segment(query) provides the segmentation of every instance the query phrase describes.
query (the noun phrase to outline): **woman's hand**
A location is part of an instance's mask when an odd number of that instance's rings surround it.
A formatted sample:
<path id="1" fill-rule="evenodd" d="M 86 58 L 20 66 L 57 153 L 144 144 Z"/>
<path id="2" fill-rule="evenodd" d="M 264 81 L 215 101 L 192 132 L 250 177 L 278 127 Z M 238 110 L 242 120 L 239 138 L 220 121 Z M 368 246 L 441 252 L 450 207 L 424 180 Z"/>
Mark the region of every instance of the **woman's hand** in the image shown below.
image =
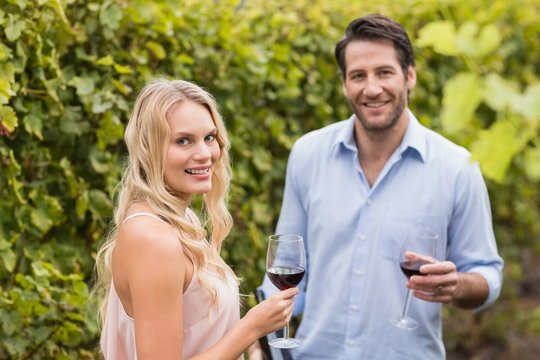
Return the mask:
<path id="1" fill-rule="evenodd" d="M 296 288 L 292 288 L 276 294 L 252 308 L 224 337 L 208 350 L 192 358 L 193 359 L 236 359 L 248 348 L 258 341 L 258 339 L 269 333 L 286 326 L 291 317 L 293 308 L 293 298 L 300 291 Z M 262 351 L 256 351 L 252 353 L 252 358 L 256 360 L 260 360 L 262 355 Z"/>
<path id="2" fill-rule="evenodd" d="M 294 296 L 298 294 L 299 290 L 295 287 L 282 291 L 278 292 L 249 310 L 245 316 L 245 320 L 253 324 L 255 330 L 259 334 L 258 338 L 259 338 L 278 329 L 284 328 L 290 320 L 292 313 Z"/>

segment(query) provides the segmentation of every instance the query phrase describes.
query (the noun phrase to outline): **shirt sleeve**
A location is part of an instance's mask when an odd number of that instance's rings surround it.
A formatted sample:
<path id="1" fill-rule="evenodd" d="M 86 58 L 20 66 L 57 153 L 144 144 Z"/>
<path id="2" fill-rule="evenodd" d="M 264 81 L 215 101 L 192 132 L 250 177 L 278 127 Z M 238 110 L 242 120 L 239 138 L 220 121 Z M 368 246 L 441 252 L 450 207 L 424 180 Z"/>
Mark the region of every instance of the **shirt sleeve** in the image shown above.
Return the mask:
<path id="1" fill-rule="evenodd" d="M 289 156 L 287 167 L 284 194 L 279 218 L 276 230 L 276 234 L 297 234 L 303 237 L 306 250 L 306 269 L 304 277 L 302 281 L 298 286 L 300 293 L 296 297 L 293 315 L 299 315 L 303 310 L 303 306 L 306 282 L 309 275 L 308 271 L 309 259 L 307 248 L 308 244 L 307 233 L 307 218 L 303 202 L 303 196 L 305 189 L 302 189 L 299 185 L 301 179 L 302 169 L 302 155 L 296 143 Z M 268 297 L 279 291 L 271 282 L 266 275 L 260 288 L 265 294 Z"/>
<path id="2" fill-rule="evenodd" d="M 498 298 L 502 285 L 502 270 L 504 263 L 502 259 L 498 254 L 496 242 L 493 230 L 492 218 L 489 198 L 486 186 L 477 163 L 468 163 L 461 170 L 456 184 L 455 193 L 454 213 L 449 228 L 449 239 L 448 260 L 455 262 L 458 272 L 473 272 L 478 273 L 484 277 L 489 287 L 489 293 L 485 302 L 473 311 L 480 311 L 488 307 Z"/>

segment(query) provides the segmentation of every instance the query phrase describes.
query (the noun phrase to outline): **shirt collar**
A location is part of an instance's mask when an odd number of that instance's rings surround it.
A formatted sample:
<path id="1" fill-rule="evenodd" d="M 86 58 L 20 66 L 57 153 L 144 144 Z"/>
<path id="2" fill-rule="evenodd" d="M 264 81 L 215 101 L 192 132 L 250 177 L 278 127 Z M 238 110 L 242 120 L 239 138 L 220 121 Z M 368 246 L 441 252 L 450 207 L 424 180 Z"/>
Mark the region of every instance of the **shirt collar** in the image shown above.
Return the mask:
<path id="1" fill-rule="evenodd" d="M 348 149 L 352 150 L 357 151 L 356 144 L 354 138 L 354 129 L 356 118 L 354 114 L 348 119 L 346 120 L 346 124 L 337 135 L 335 140 L 334 147 L 336 147 L 341 144 Z"/>
<path id="2" fill-rule="evenodd" d="M 427 153 L 426 138 L 426 134 L 425 130 L 411 111 L 407 108 L 407 113 L 409 117 L 409 121 L 408 126 L 401 144 L 398 151 L 403 155 L 409 148 L 415 150 L 424 162 L 426 161 Z M 355 115 L 353 115 L 347 120 L 345 125 L 337 135 L 334 144 L 334 148 L 341 144 L 346 148 L 350 150 L 357 151 L 356 144 L 354 138 L 354 127 L 356 119 Z"/>
<path id="3" fill-rule="evenodd" d="M 401 154 L 404 155 L 409 148 L 415 151 L 420 157 L 423 162 L 425 162 L 427 158 L 426 133 L 425 129 L 419 122 L 412 112 L 408 108 L 407 110 L 409 121 L 408 126 L 401 144 L 400 149 Z"/>

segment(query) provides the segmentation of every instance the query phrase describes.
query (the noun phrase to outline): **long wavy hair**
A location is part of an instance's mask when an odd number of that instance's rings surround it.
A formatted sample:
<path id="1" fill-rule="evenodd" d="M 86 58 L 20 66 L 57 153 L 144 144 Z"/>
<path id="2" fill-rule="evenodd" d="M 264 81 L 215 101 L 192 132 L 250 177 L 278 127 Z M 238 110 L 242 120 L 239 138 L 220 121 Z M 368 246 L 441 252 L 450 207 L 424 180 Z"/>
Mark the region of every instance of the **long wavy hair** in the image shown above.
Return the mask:
<path id="1" fill-rule="evenodd" d="M 188 81 L 160 79 L 148 84 L 143 88 L 136 99 L 130 119 L 125 131 L 124 139 L 127 146 L 129 156 L 123 176 L 118 188 L 117 204 L 115 209 L 113 223 L 104 243 L 98 250 L 96 261 L 97 278 L 93 293 L 99 300 L 99 315 L 101 322 L 105 322 L 108 295 L 112 278 L 112 256 L 118 236 L 118 229 L 125 219 L 129 208 L 136 203 L 144 203 L 169 224 L 182 244 L 184 250 L 192 260 L 194 265 L 194 275 L 211 294 L 213 306 L 217 303 L 218 293 L 208 280 L 208 270 L 225 279 L 228 273 L 237 278 L 220 256 L 222 242 L 229 233 L 232 226 L 232 218 L 226 207 L 226 203 L 231 176 L 229 149 L 230 144 L 223 121 L 213 97 L 200 87 Z M 202 225 L 190 221 L 185 214 L 179 214 L 178 209 L 189 211 L 185 194 L 175 192 L 165 183 L 164 176 L 167 149 L 170 133 L 167 118 L 173 107 L 184 101 L 190 101 L 203 105 L 209 111 L 217 129 L 216 137 L 221 151 L 213 169 L 211 190 L 203 196 L 203 211 L 205 220 Z M 205 228 L 212 232 L 208 240 Z"/>

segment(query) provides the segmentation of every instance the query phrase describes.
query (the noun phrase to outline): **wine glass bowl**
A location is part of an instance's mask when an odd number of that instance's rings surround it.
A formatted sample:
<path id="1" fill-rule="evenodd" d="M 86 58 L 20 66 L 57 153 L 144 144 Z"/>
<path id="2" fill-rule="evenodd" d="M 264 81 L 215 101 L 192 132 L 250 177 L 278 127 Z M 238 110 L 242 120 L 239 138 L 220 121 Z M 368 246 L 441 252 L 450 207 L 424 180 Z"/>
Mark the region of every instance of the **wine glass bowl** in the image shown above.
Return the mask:
<path id="1" fill-rule="evenodd" d="M 285 290 L 289 288 L 297 286 L 301 281 L 305 273 L 305 269 L 300 267 L 294 266 L 277 266 L 267 269 L 267 273 L 270 280 L 277 288 L 281 290 Z"/>
<path id="2" fill-rule="evenodd" d="M 420 271 L 420 267 L 426 264 L 431 264 L 437 262 L 436 256 L 437 234 L 427 228 L 416 227 L 410 229 L 401 247 L 399 263 L 401 270 L 408 280 L 412 276 L 425 276 Z M 408 330 L 415 330 L 418 326 L 418 322 L 407 315 L 411 299 L 411 292 L 408 288 L 405 304 L 401 316 L 389 320 L 397 327 Z"/>
<path id="3" fill-rule="evenodd" d="M 400 267 L 405 276 L 409 279 L 411 276 L 415 275 L 419 276 L 424 275 L 419 271 L 420 267 L 426 264 L 431 264 L 437 261 L 429 256 L 425 256 L 412 252 L 407 251 L 404 252 L 400 261 Z"/>
<path id="4" fill-rule="evenodd" d="M 301 281 L 304 275 L 306 266 L 306 260 L 303 239 L 300 235 L 291 234 L 270 235 L 266 260 L 266 269 L 267 275 L 270 280 L 278 289 L 283 290 L 297 286 Z M 292 348 L 297 347 L 300 343 L 299 339 L 289 338 L 289 323 L 284 330 L 284 337 L 274 339 L 269 342 L 270 346 L 278 348 Z"/>

